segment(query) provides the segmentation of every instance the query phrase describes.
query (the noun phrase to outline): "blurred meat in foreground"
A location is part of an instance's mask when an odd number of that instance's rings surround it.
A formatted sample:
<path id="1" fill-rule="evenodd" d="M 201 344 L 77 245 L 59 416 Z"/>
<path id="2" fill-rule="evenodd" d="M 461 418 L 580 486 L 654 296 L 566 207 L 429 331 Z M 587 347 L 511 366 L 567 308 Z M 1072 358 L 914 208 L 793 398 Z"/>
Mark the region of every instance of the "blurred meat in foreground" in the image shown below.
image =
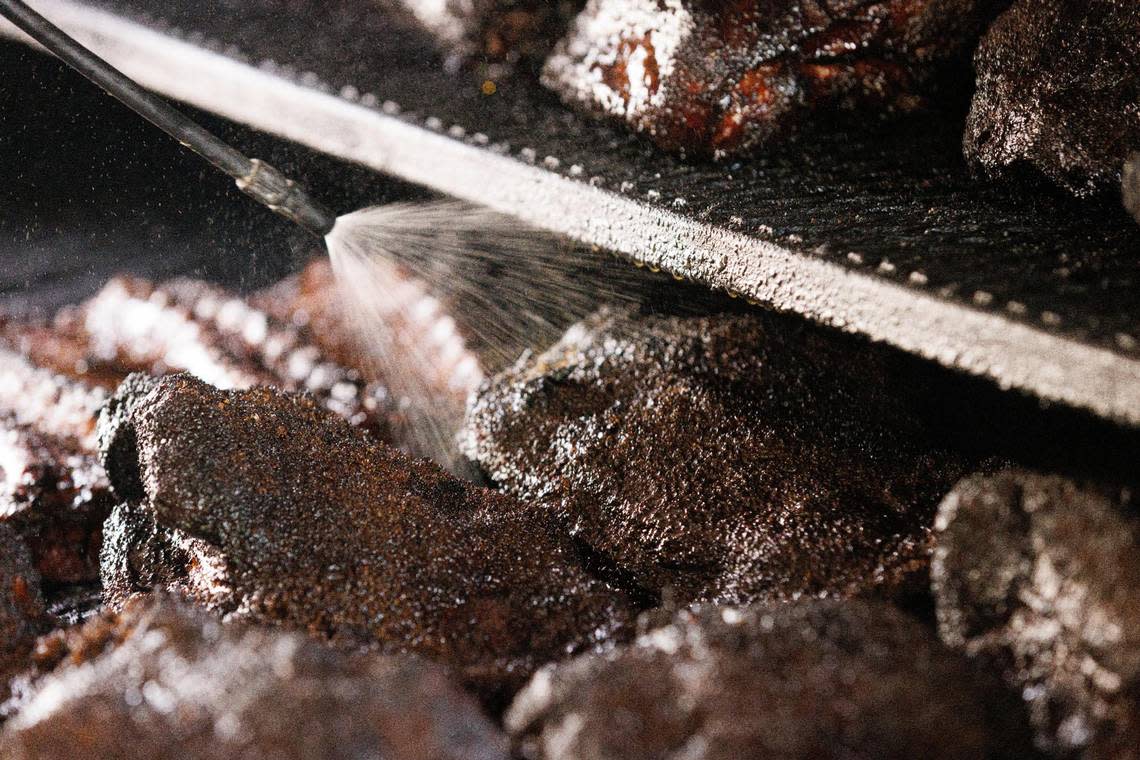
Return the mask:
<path id="1" fill-rule="evenodd" d="M 8 682 L 12 676 L 29 667 L 31 653 L 37 635 L 45 623 L 45 609 L 40 587 L 40 578 L 32 566 L 30 554 L 18 535 L 4 524 L 0 524 L 0 705 L 8 698 Z"/>
<path id="2" fill-rule="evenodd" d="M 1017 700 L 958 656 L 943 648 L 923 626 L 881 602 L 803 600 L 792 603 L 748 608 L 710 607 L 680 614 L 671 624 L 648 632 L 634 643 L 600 656 L 586 656 L 542 670 L 518 696 L 507 715 L 506 726 L 525 756 L 541 760 L 680 757 L 702 760 L 741 758 L 1005 758 L 1026 756 L 1029 734 L 1015 707 Z"/>
<path id="3" fill-rule="evenodd" d="M 449 682 L 447 670 L 407 656 L 346 655 L 287 632 L 220 623 L 212 616 L 172 598 L 135 598 L 119 612 L 90 621 L 72 637 L 73 655 L 36 685 L 34 694 L 17 717 L 8 722 L 0 739 L 0 754 L 12 760 L 130 757 L 145 758 L 175 757 L 196 760 L 231 758 L 355 758 L 381 756 L 404 760 L 506 760 L 505 740 L 472 700 Z"/>

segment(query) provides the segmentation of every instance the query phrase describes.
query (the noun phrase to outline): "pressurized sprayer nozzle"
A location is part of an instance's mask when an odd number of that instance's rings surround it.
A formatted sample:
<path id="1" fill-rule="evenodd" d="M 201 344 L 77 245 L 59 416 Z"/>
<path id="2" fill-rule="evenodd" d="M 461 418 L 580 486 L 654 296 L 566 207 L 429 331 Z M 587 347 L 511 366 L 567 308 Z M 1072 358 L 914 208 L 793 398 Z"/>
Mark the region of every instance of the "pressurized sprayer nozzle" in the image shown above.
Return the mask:
<path id="1" fill-rule="evenodd" d="M 239 188 L 264 205 L 323 239 L 335 225 L 336 215 L 312 198 L 306 189 L 290 180 L 275 168 L 256 159 L 251 159 L 113 67 L 19 0 L 0 0 L 0 16 L 7 19 L 73 68 L 184 145 L 199 154 L 217 168 L 235 179 Z"/>
<path id="2" fill-rule="evenodd" d="M 336 221 L 336 215 L 311 197 L 306 189 L 289 178 L 273 166 L 258 159 L 250 159 L 250 169 L 245 175 L 235 178 L 238 188 L 272 210 L 308 230 L 321 239 L 330 232 Z"/>

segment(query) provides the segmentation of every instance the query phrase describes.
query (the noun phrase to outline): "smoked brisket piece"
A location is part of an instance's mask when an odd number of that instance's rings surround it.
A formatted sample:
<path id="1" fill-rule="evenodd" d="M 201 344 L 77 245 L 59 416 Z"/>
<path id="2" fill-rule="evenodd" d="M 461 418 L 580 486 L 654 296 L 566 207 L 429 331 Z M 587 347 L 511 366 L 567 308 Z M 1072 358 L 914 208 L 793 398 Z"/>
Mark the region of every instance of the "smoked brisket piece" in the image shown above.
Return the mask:
<path id="1" fill-rule="evenodd" d="M 590 0 L 571 31 L 548 58 L 542 81 L 573 107 L 624 122 L 665 149 L 691 155 L 731 156 L 747 153 L 790 135 L 809 122 L 827 119 L 840 111 L 864 111 L 879 115 L 921 108 L 931 80 L 945 64 L 965 57 L 1002 0 L 726 0 Z"/>
<path id="2" fill-rule="evenodd" d="M 964 142 L 965 157 L 978 171 L 991 176 L 1003 176 L 1028 168 L 1079 197 L 1119 185 L 1121 168 L 1130 151 L 1140 150 L 1140 5 L 1134 0 L 1019 0 L 996 21 L 981 42 L 975 57 L 977 86 L 966 127 Z"/>
<path id="3" fill-rule="evenodd" d="M 102 558 L 108 601 L 121 602 L 125 594 L 158 586 L 174 586 L 215 609 L 242 618 L 301 630 L 335 642 L 375 645 L 386 651 L 414 652 L 457 667 L 487 700 L 509 691 L 542 663 L 595 645 L 623 627 L 631 607 L 627 597 L 585 571 L 577 548 L 544 513 L 505 496 L 455 479 L 430 462 L 409 457 L 359 431 L 306 398 L 264 389 L 222 392 L 184 374 L 156 380 L 129 378 L 102 414 L 100 442 L 117 495 L 133 505 L 115 512 Z"/>
<path id="4" fill-rule="evenodd" d="M 540 760 L 585 760 L 589 758 L 684 758 L 688 760 L 872 758 L 1025 758 L 1030 736 L 1014 697 L 960 656 L 942 647 L 928 629 L 886 604 L 860 601 L 802 600 L 791 603 L 748 608 L 708 607 L 678 615 L 672 623 L 644 634 L 633 644 L 602 655 L 588 655 L 542 669 L 516 698 L 505 721 L 522 755 Z"/>
<path id="5" fill-rule="evenodd" d="M 895 595 L 925 589 L 931 527 L 937 501 L 965 471 L 961 457 L 939 447 L 908 405 L 908 390 L 892 380 L 891 363 L 872 347 L 844 344 L 817 329 L 760 314 L 689 317 L 639 316 L 631 311 L 604 310 L 571 328 L 558 344 L 491 379 L 475 398 L 461 445 L 504 491 L 546 508 L 574 535 L 644 590 L 683 602 L 702 600 L 736 603 L 812 596 Z"/>
<path id="6" fill-rule="evenodd" d="M 146 758 L 174 757 L 198 760 L 233 758 L 345 758 L 381 757 L 397 760 L 507 760 L 506 741 L 470 698 L 451 682 L 445 669 L 408 656 L 347 655 L 290 632 L 218 622 L 212 615 L 177 600 L 135 598 L 120 612 L 97 618 L 69 637 L 70 651 L 53 673 L 40 680 L 21 712 L 8 722 L 0 739 L 0 755 L 11 760 L 131 757 Z"/>
<path id="7" fill-rule="evenodd" d="M 1127 490 L 1080 484 L 1062 478 L 1011 469 L 992 476 L 973 476 L 959 483 L 941 504 L 937 525 L 939 533 L 932 572 L 940 634 L 945 642 L 979 660 L 986 668 L 1003 675 L 1009 685 L 1025 698 L 1041 746 L 1062 757 L 1081 751 L 1084 758 L 1136 758 L 1140 752 L 1140 523 Z"/>

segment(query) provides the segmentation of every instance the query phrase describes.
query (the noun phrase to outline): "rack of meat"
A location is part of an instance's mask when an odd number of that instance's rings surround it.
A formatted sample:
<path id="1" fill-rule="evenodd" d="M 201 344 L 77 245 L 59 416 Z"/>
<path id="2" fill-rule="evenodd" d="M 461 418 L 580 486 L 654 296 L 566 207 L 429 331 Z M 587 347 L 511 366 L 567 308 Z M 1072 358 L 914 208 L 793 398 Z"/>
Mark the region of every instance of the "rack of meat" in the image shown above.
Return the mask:
<path id="1" fill-rule="evenodd" d="M 151 89 L 180 103 L 212 129 L 299 177 L 338 208 L 453 198 L 525 223 L 533 261 L 497 261 L 491 245 L 461 268 L 392 266 L 372 280 L 384 322 L 360 327 L 334 261 L 0 21 L 0 146 L 0 325 L 0 756 L 16 758 L 451 758 L 557 760 L 657 758 L 1140 758 L 1140 55 L 1140 7 L 1129 0 L 574 0 L 236 0 L 227 3 L 42 0 L 35 7 Z M 370 330 L 394 336 L 380 364 Z"/>

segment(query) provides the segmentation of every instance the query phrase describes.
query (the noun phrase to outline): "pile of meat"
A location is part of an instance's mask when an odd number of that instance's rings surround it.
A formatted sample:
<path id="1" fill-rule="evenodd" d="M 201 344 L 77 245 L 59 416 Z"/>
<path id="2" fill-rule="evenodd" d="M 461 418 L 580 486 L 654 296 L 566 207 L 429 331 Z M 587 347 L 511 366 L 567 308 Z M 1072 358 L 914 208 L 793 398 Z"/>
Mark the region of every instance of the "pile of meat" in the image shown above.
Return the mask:
<path id="1" fill-rule="evenodd" d="M 1120 188 L 1124 163 L 1140 146 L 1140 5 L 1130 0 L 610 0 L 569 3 L 539 3 L 516 0 L 402 0 L 454 57 L 488 61 L 545 59 L 541 81 L 576 109 L 624 123 L 665 149 L 689 156 L 738 157 L 785 139 L 807 126 L 831 125 L 843 113 L 878 117 L 918 110 L 977 79 L 964 137 L 965 159 L 981 174 L 997 177 L 1036 172 L 1076 195 L 1085 196 L 1108 187 Z M 966 65 L 973 54 L 975 74 L 972 78 Z"/>
<path id="2" fill-rule="evenodd" d="M 472 393 L 459 445 L 492 486 L 475 485 L 401 449 L 400 401 L 389 396 L 338 315 L 326 265 L 316 264 L 300 277 L 246 300 L 202 282 L 115 280 L 91 300 L 42 322 L 11 318 L 0 324 L 0 648 L 0 756 L 18 758 L 157 757 L 220 758 L 818 758 L 1137 757 L 1140 744 L 1140 526 L 1128 488 L 1029 472 L 955 450 L 927 425 L 894 355 L 791 320 L 751 311 L 660 314 L 632 307 L 601 309 L 542 353 L 529 353 Z"/>

